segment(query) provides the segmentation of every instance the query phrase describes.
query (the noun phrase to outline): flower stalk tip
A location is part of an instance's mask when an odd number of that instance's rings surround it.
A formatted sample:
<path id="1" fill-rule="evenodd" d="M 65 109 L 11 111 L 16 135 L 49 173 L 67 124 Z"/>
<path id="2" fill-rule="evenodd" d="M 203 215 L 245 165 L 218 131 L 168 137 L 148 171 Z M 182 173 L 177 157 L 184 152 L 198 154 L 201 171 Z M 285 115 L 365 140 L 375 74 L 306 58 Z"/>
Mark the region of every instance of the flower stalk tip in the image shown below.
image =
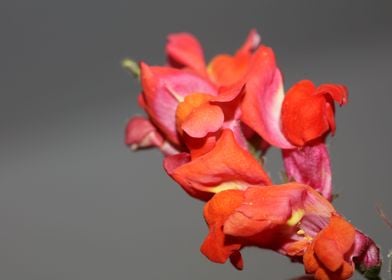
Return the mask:
<path id="1" fill-rule="evenodd" d="M 133 75 L 133 77 L 139 79 L 140 75 L 140 68 L 138 64 L 138 63 L 131 59 L 127 58 L 122 60 L 121 64 L 123 68 Z"/>

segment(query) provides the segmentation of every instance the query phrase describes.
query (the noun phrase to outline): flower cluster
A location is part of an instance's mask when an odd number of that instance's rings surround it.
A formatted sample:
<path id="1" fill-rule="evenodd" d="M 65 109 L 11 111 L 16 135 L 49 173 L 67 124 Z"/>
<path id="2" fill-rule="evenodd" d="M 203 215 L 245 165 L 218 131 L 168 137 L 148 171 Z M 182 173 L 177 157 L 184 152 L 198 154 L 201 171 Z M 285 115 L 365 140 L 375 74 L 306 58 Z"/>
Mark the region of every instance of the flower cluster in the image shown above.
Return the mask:
<path id="1" fill-rule="evenodd" d="M 260 43 L 260 35 L 253 29 L 244 43 L 234 55 L 221 54 L 206 63 L 201 45 L 193 35 L 186 33 L 169 34 L 166 50 L 168 64 L 164 66 L 151 66 L 144 62 L 137 64 L 127 61 L 129 67 L 140 80 L 142 89 L 138 99 L 140 107 L 146 112 L 147 117 L 137 116 L 131 118 L 126 127 L 125 142 L 133 149 L 156 147 L 164 154 L 164 169 L 191 197 L 206 201 L 203 215 L 210 230 L 201 247 L 201 252 L 213 262 L 224 263 L 228 260 L 238 269 L 244 268 L 240 251 L 248 245 L 272 250 L 288 257 L 293 261 L 303 263 L 306 273 L 313 274 L 316 279 L 349 279 L 356 268 L 366 276 L 377 275 L 381 265 L 379 249 L 371 239 L 356 228 L 333 208 L 330 159 L 326 143 L 327 135 L 335 133 L 335 104 L 343 105 L 347 102 L 348 94 L 346 87 L 338 84 L 326 84 L 316 85 L 308 80 L 299 81 L 285 93 L 283 85 L 282 73 L 277 66 L 273 50 Z M 270 147 L 281 149 L 287 181 L 282 184 L 275 184 L 264 169 L 262 158 Z"/>

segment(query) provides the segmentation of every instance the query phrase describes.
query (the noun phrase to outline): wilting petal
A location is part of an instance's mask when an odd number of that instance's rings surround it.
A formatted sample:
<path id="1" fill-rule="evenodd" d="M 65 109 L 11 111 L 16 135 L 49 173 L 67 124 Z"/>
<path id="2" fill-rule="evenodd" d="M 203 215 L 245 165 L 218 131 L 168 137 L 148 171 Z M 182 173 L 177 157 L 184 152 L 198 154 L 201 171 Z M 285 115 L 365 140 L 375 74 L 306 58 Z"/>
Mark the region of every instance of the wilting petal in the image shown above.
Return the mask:
<path id="1" fill-rule="evenodd" d="M 154 123 L 172 143 L 179 145 L 180 143 L 176 129 L 176 121 L 175 116 L 177 107 L 184 97 L 193 93 L 206 93 L 212 95 L 217 95 L 217 90 L 208 81 L 193 73 L 187 71 L 166 67 L 151 67 L 141 62 L 141 79 L 145 104 L 145 109 Z"/>
<path id="2" fill-rule="evenodd" d="M 217 141 L 215 147 L 209 152 L 191 161 L 176 168 L 167 168 L 167 163 L 172 159 L 166 158 L 164 164 L 165 168 L 169 175 L 191 195 L 197 198 L 203 199 L 206 197 L 200 197 L 200 192 L 210 194 L 210 196 L 214 193 L 227 189 L 243 189 L 253 185 L 270 185 L 271 182 L 268 176 L 258 162 L 245 150 L 241 148 L 235 140 L 232 131 L 228 130 L 223 130 L 222 134 Z"/>
<path id="3" fill-rule="evenodd" d="M 325 143 L 318 143 L 318 144 L 297 149 L 284 150 L 282 151 L 283 155 L 285 169 L 288 177 L 294 179 L 294 181 L 311 186 L 329 200 L 333 199 L 332 198 L 331 169 L 328 151 Z"/>
<path id="4" fill-rule="evenodd" d="M 364 234 L 358 230 L 356 230 L 355 239 L 355 246 L 354 251 L 352 255 L 354 263 L 360 272 L 365 276 L 372 279 L 375 278 L 379 274 L 382 262 L 380 255 L 380 250 L 374 242 L 374 241 Z"/>
<path id="5" fill-rule="evenodd" d="M 173 66 L 188 67 L 194 70 L 200 74 L 205 74 L 206 68 L 204 57 L 203 50 L 198 40 L 192 34 L 186 33 L 177 33 L 168 35 L 168 41 L 166 47 L 166 51 L 169 61 Z"/>
<path id="6" fill-rule="evenodd" d="M 297 146 L 303 146 L 307 142 L 323 137 L 330 131 L 334 133 L 335 129 L 334 110 L 334 100 L 342 105 L 346 103 L 348 94 L 346 87 L 340 85 L 328 84 L 320 85 L 317 89 L 311 81 L 305 80 L 297 83 L 289 90 L 285 97 L 282 108 L 282 127 L 284 134 L 290 142 Z"/>
<path id="7" fill-rule="evenodd" d="M 272 49 L 262 46 L 255 52 L 246 87 L 246 93 L 241 107 L 242 111 L 242 121 L 259 134 L 265 140 L 272 145 L 284 149 L 294 148 L 294 146 L 286 139 L 281 130 L 281 109 L 284 96 L 282 76 L 275 63 L 275 57 Z"/>
<path id="8" fill-rule="evenodd" d="M 151 122 L 143 117 L 139 116 L 135 116 L 130 119 L 127 124 L 125 132 L 125 144 L 131 147 L 131 149 L 135 150 L 139 148 L 146 148 L 155 146 L 160 147 L 164 142 L 162 137 L 156 129 L 151 123 Z"/>

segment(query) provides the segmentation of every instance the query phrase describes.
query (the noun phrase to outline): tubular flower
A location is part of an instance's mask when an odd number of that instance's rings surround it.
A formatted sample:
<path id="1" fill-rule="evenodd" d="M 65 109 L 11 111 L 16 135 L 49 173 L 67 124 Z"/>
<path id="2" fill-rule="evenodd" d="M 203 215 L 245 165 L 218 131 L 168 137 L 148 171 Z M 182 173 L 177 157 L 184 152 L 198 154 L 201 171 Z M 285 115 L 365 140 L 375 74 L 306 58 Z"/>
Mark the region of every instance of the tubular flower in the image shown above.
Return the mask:
<path id="1" fill-rule="evenodd" d="M 372 269 L 379 268 L 381 264 L 378 253 L 360 237 L 354 227 L 340 216 L 329 202 L 309 186 L 294 183 L 277 186 L 251 187 L 245 190 L 225 191 L 216 194 L 206 205 L 204 209 L 204 215 L 210 231 L 201 247 L 201 252 L 214 262 L 223 263 L 230 258 L 237 260 L 233 263 L 236 268 L 242 269 L 243 262 L 239 251 L 246 246 L 255 246 L 273 250 L 289 257 L 295 261 L 303 262 L 306 272 L 314 274 L 315 278 L 319 280 L 334 279 L 334 280 L 347 279 L 353 274 L 355 264 L 362 265 L 358 252 L 362 255 L 371 255 L 372 263 L 366 265 Z"/>

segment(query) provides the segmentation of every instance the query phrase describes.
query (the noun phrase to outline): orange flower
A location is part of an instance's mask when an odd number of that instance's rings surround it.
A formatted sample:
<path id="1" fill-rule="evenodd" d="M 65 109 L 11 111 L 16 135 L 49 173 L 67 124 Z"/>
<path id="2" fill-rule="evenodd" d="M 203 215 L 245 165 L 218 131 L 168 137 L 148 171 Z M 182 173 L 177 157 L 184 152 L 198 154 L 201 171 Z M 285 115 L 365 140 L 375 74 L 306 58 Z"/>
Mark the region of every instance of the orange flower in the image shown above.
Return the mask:
<path id="1" fill-rule="evenodd" d="M 192 160 L 189 154 L 183 153 L 171 156 L 165 158 L 164 165 L 166 171 L 185 191 L 194 197 L 204 200 L 208 200 L 214 194 L 229 189 L 245 189 L 250 186 L 259 185 L 271 185 L 271 180 L 260 164 L 250 153 L 245 150 L 238 144 L 232 131 L 228 129 L 224 129 L 222 133 L 210 151 Z"/>
<path id="2" fill-rule="evenodd" d="M 201 252 L 214 262 L 223 263 L 230 258 L 236 268 L 242 269 L 243 264 L 240 251 L 245 246 L 255 246 L 272 250 L 289 257 L 294 261 L 304 262 L 306 272 L 314 274 L 316 280 L 344 280 L 349 278 L 353 273 L 355 265 L 362 268 L 361 272 L 377 271 L 381 264 L 378 248 L 371 239 L 360 232 L 340 216 L 329 202 L 309 186 L 296 183 L 274 186 L 258 186 L 250 187 L 244 190 L 230 190 L 217 193 L 205 206 L 204 215 L 210 231 L 201 247 Z"/>
<path id="3" fill-rule="evenodd" d="M 306 272 L 314 274 L 317 280 L 341 280 L 348 279 L 352 276 L 354 269 L 354 264 L 350 258 L 349 258 L 354 248 L 355 234 L 355 228 L 349 223 L 341 217 L 336 215 L 332 215 L 329 224 L 317 235 L 312 243 L 307 250 L 303 258 Z"/>

